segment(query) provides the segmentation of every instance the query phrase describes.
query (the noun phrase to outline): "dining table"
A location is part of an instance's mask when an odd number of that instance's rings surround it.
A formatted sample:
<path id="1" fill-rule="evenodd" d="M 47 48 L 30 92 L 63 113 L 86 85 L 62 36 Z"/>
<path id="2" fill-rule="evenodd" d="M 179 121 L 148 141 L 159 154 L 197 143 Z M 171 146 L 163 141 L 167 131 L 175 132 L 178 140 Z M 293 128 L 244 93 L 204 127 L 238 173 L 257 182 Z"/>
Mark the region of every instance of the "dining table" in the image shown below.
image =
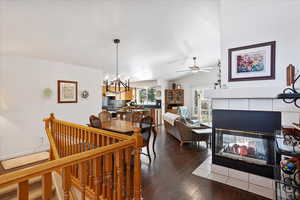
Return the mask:
<path id="1" fill-rule="evenodd" d="M 140 123 L 136 122 L 128 121 L 129 120 L 115 119 L 113 118 L 112 120 L 103 122 L 101 123 L 101 127 L 102 129 L 110 131 L 115 132 L 122 134 L 131 135 L 133 134 L 135 129 L 138 128 L 140 128 Z M 156 158 L 155 145 L 157 134 L 156 128 L 155 124 L 153 124 L 151 129 L 154 135 L 152 146 L 154 155 Z"/>

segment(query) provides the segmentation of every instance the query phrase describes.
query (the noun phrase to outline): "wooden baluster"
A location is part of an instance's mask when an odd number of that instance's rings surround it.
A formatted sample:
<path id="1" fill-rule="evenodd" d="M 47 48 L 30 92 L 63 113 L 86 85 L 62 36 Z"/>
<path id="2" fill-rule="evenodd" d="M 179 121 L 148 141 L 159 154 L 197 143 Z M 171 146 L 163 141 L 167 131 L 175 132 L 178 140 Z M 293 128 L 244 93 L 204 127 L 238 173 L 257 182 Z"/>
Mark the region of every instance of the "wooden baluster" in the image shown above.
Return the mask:
<path id="1" fill-rule="evenodd" d="M 123 198 L 123 176 L 124 178 L 123 172 L 124 174 L 123 165 L 123 150 L 120 150 L 116 152 L 116 160 L 115 164 L 116 168 L 116 189 L 115 187 L 116 193 L 116 199 L 118 200 L 122 200 Z"/>
<path id="2" fill-rule="evenodd" d="M 74 140 L 73 132 L 74 134 L 74 129 L 71 125 L 70 127 L 70 138 L 69 136 L 70 140 L 70 151 L 71 153 L 69 154 L 73 155 L 74 153 L 74 143 L 73 138 Z M 75 176 L 74 175 L 74 168 L 75 164 L 74 163 L 71 167 L 71 175 Z"/>
<path id="3" fill-rule="evenodd" d="M 84 146 L 83 151 L 87 151 L 87 146 L 88 148 L 87 143 L 88 145 L 87 140 L 87 131 L 85 130 L 81 131 L 83 132 L 83 140 Z"/>
<path id="4" fill-rule="evenodd" d="M 60 158 L 62 156 L 61 153 L 61 147 L 60 144 L 61 146 L 60 139 L 60 134 L 61 136 L 60 131 L 60 125 L 61 124 L 57 123 L 57 136 L 58 146 L 57 144 L 58 151 Z"/>
<path id="5" fill-rule="evenodd" d="M 62 150 L 63 156 L 66 156 L 65 151 L 65 127 L 62 123 L 61 127 L 62 125 Z"/>
<path id="6" fill-rule="evenodd" d="M 64 148 L 64 156 L 67 156 L 67 151 L 66 138 L 66 127 L 67 126 L 63 125 L 63 140 L 64 146 L 63 144 Z"/>
<path id="7" fill-rule="evenodd" d="M 79 153 L 79 130 L 77 127 L 75 130 L 75 145 L 76 143 L 75 153 Z"/>
<path id="8" fill-rule="evenodd" d="M 106 137 L 107 140 L 106 143 L 107 146 L 111 144 L 110 141 L 110 136 Z"/>
<path id="9" fill-rule="evenodd" d="M 58 125 L 60 126 L 60 147 L 61 157 L 65 156 L 64 155 L 63 148 L 63 128 L 62 124 Z"/>
<path id="10" fill-rule="evenodd" d="M 75 153 L 79 153 L 80 151 L 80 144 L 79 135 L 80 137 L 79 133 L 79 129 L 77 127 L 75 130 L 75 145 L 76 143 Z M 79 175 L 77 174 L 79 174 L 78 171 L 78 164 L 75 164 L 75 176 L 77 179 Z"/>
<path id="11" fill-rule="evenodd" d="M 83 130 L 79 129 L 79 151 L 82 152 L 82 131 Z"/>
<path id="12" fill-rule="evenodd" d="M 113 181 L 112 179 L 113 187 L 113 198 L 111 199 L 116 200 L 117 196 L 117 164 L 116 166 L 117 158 L 117 152 L 114 152 L 113 155 Z"/>
<path id="13" fill-rule="evenodd" d="M 102 147 L 105 146 L 106 146 L 106 136 L 103 136 L 102 139 Z"/>
<path id="14" fill-rule="evenodd" d="M 99 140 L 100 139 L 99 134 L 95 134 L 95 147 L 98 148 L 100 143 Z"/>
<path id="15" fill-rule="evenodd" d="M 61 132 L 62 136 L 62 152 L 63 156 L 66 156 L 65 147 L 65 126 L 62 124 L 61 123 L 62 129 L 61 131 L 63 132 Z"/>
<path id="16" fill-rule="evenodd" d="M 67 125 L 63 125 L 65 126 L 65 138 L 64 136 L 65 140 L 65 148 L 66 156 L 69 156 L 68 147 L 68 126 Z"/>
<path id="17" fill-rule="evenodd" d="M 28 200 L 29 198 L 29 187 L 28 180 L 18 183 L 18 187 L 17 194 L 18 200 Z"/>
<path id="18" fill-rule="evenodd" d="M 76 128 L 73 128 L 72 133 L 72 148 L 73 146 L 72 150 L 73 152 L 71 153 L 75 154 L 76 152 Z"/>
<path id="19" fill-rule="evenodd" d="M 51 171 L 50 173 L 44 174 L 42 177 L 42 199 L 45 200 L 50 200 L 52 196 L 52 178 Z"/>
<path id="20" fill-rule="evenodd" d="M 88 184 L 91 189 L 93 189 L 93 171 L 92 170 L 93 166 L 93 162 L 94 161 L 90 160 L 87 162 L 89 163 L 88 176 Z"/>
<path id="21" fill-rule="evenodd" d="M 51 128 L 52 126 L 51 130 L 52 136 L 54 140 L 56 147 L 57 145 L 56 132 L 56 123 L 52 122 L 51 125 L 52 123 Z"/>
<path id="22" fill-rule="evenodd" d="M 69 128 L 68 139 L 68 143 L 69 149 L 68 147 L 69 151 L 69 155 L 72 155 L 73 151 L 72 153 L 72 129 L 73 129 L 70 125 Z"/>
<path id="23" fill-rule="evenodd" d="M 66 130 L 66 140 L 67 150 L 67 154 L 68 156 L 71 155 L 70 146 L 70 137 L 71 127 L 70 126 L 66 126 L 67 130 L 66 128 L 67 132 Z"/>
<path id="24" fill-rule="evenodd" d="M 99 142 L 100 147 L 104 146 L 103 145 L 103 135 L 100 135 Z"/>
<path id="25" fill-rule="evenodd" d="M 101 158 L 96 158 L 95 160 L 94 158 L 93 167 L 94 184 L 95 198 L 95 200 L 101 199 L 100 198 L 100 197 L 102 190 L 102 182 L 103 184 L 102 177 L 103 179 L 102 174 L 102 165 Z"/>
<path id="26" fill-rule="evenodd" d="M 106 183 L 107 187 L 106 188 L 107 192 L 106 196 L 107 194 L 107 200 L 111 200 L 112 198 L 112 183 L 113 185 L 112 180 L 112 154 L 107 154 L 109 155 L 105 155 L 105 169 Z"/>
<path id="27" fill-rule="evenodd" d="M 91 165 L 92 163 L 91 171 L 92 179 L 91 177 L 92 181 L 92 188 L 95 189 L 95 185 L 94 183 L 95 177 L 93 172 L 94 170 L 93 165 L 95 164 L 92 164 L 96 161 L 94 160 L 90 161 L 92 162 Z M 92 147 L 90 148 L 94 149 L 96 148 L 96 144 L 95 135 L 93 132 L 89 132 L 91 133 L 91 143 Z"/>
<path id="28" fill-rule="evenodd" d="M 61 157 L 63 157 L 62 144 L 62 126 L 63 125 L 59 124 L 59 152 Z"/>
<path id="29" fill-rule="evenodd" d="M 89 160 L 88 163 L 88 180 L 87 184 L 91 189 L 92 187 L 92 165 L 93 167 L 92 162 L 92 160 Z M 86 131 L 87 138 L 86 136 L 87 150 L 85 151 L 89 151 L 91 148 L 91 135 L 90 131 Z"/>
<path id="30" fill-rule="evenodd" d="M 95 144 L 96 148 L 99 148 L 100 146 L 100 135 L 99 134 L 95 134 Z"/>
<path id="31" fill-rule="evenodd" d="M 72 127 L 71 143 L 72 155 L 76 154 L 76 143 L 75 138 L 76 140 L 76 134 L 75 136 L 76 132 L 76 128 L 74 127 Z M 76 177 L 76 164 L 73 164 L 72 167 L 72 176 Z"/>
<path id="32" fill-rule="evenodd" d="M 134 131 L 134 135 L 136 139 L 135 153 L 134 158 L 134 199 L 136 200 L 140 200 L 141 198 L 141 159 L 140 161 L 141 148 L 143 144 L 143 137 L 140 132 L 140 130 L 141 129 L 137 128 Z"/>
<path id="33" fill-rule="evenodd" d="M 59 137 L 58 129 L 58 125 L 55 121 L 55 135 L 56 147 L 59 148 L 59 144 L 58 135 Z"/>
<path id="34" fill-rule="evenodd" d="M 65 150 L 66 156 L 70 155 L 68 153 L 68 148 L 67 139 L 67 135 L 68 127 L 65 125 L 64 124 L 65 130 L 64 128 L 65 132 L 64 136 L 65 146 Z"/>
<path id="35" fill-rule="evenodd" d="M 87 181 L 87 163 L 85 162 L 83 162 L 79 164 L 79 176 L 80 184 L 81 196 L 81 200 L 85 200 L 86 185 Z"/>
<path id="36" fill-rule="evenodd" d="M 126 190 L 125 188 L 126 194 L 126 199 L 132 199 L 132 192 L 133 188 L 132 185 L 133 181 L 132 183 L 131 168 L 131 156 L 132 148 L 127 148 L 125 151 L 125 156 L 126 172 Z"/>
<path id="37" fill-rule="evenodd" d="M 82 145 L 83 143 L 82 149 L 82 151 L 83 153 L 86 149 L 86 143 L 85 139 L 86 135 L 85 134 L 85 130 L 82 130 Z"/>
<path id="38" fill-rule="evenodd" d="M 71 167 L 66 167 L 62 169 L 62 185 L 64 193 L 64 200 L 69 200 L 70 196 L 71 182 Z"/>

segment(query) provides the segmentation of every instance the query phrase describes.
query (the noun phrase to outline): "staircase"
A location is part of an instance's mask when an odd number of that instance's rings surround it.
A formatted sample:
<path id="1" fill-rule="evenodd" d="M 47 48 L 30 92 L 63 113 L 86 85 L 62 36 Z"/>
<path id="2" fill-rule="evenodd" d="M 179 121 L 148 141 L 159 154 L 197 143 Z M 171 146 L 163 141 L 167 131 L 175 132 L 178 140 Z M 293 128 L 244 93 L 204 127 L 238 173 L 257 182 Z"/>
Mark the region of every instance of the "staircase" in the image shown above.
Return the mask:
<path id="1" fill-rule="evenodd" d="M 29 199 L 32 200 L 42 200 L 42 191 L 41 186 L 42 188 L 42 182 L 41 177 L 36 177 L 29 180 Z M 0 199 L 3 200 L 17 200 L 17 184 L 14 184 L 2 189 L 0 189 Z M 58 200 L 56 193 L 55 187 L 53 185 L 52 190 L 52 196 L 51 200 Z"/>
<path id="2" fill-rule="evenodd" d="M 0 175 L 0 200 L 35 200 L 39 199 L 50 200 L 56 199 L 73 200 L 81 199 L 116 200 L 123 200 L 128 199 L 141 200 L 141 162 L 140 157 L 143 138 L 139 128 L 135 129 L 133 135 L 130 136 L 93 128 L 72 123 L 56 119 L 52 113 L 49 118 L 44 119 L 46 133 L 48 137 L 50 145 L 50 161 L 39 164 L 32 167 L 26 168 Z"/>

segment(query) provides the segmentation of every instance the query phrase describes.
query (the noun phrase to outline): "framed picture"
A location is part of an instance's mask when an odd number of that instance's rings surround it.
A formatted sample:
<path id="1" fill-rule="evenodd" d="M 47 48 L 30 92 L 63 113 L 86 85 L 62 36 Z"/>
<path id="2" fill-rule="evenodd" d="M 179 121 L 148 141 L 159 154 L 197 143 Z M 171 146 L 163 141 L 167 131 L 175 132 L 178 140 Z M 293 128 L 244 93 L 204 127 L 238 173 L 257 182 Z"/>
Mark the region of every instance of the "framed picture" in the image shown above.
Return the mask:
<path id="1" fill-rule="evenodd" d="M 229 81 L 243 81 L 260 80 L 275 79 L 275 55 L 276 41 L 271 42 L 263 43 L 247 46 L 229 49 L 228 52 L 228 77 Z"/>
<path id="2" fill-rule="evenodd" d="M 57 81 L 58 93 L 58 103 L 77 103 L 78 101 L 78 85 L 76 81 L 67 81 L 59 80 Z"/>

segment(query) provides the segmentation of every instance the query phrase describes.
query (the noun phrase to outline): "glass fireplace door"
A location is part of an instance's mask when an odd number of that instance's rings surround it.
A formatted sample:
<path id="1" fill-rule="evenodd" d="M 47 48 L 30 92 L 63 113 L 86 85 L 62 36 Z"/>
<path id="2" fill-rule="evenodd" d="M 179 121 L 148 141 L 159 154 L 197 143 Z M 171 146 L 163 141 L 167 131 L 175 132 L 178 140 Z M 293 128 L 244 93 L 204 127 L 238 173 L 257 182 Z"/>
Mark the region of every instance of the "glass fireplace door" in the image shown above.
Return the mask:
<path id="1" fill-rule="evenodd" d="M 216 155 L 232 159 L 239 160 L 250 163 L 261 165 L 268 165 L 269 143 L 269 138 L 264 135 L 260 133 L 242 131 L 236 130 L 220 129 L 216 129 L 215 132 L 216 137 L 215 138 L 215 153 Z"/>

